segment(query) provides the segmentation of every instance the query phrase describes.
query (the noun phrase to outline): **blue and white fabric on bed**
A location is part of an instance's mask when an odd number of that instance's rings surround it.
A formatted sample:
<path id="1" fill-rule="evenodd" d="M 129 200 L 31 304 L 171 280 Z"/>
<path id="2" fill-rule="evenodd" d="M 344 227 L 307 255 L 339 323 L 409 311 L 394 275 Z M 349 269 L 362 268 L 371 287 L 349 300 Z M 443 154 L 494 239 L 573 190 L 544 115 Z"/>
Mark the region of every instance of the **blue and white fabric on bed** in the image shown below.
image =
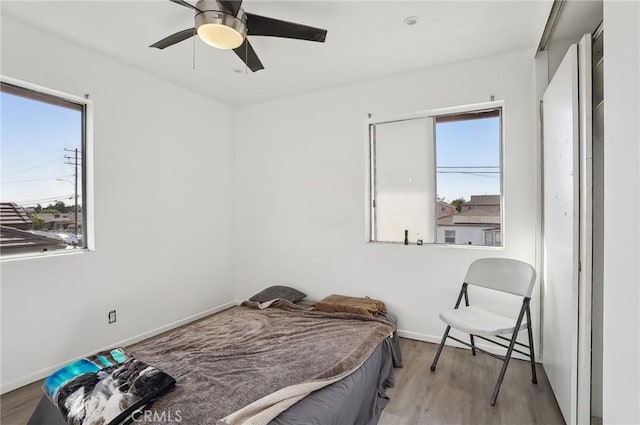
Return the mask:
<path id="1" fill-rule="evenodd" d="M 71 425 L 108 425 L 121 423 L 170 390 L 175 386 L 175 379 L 158 369 L 134 358 L 120 347 L 107 352 L 102 352 L 90 357 L 78 360 L 57 370 L 44 381 L 43 388 L 46 395 L 58 409 L 63 418 Z"/>

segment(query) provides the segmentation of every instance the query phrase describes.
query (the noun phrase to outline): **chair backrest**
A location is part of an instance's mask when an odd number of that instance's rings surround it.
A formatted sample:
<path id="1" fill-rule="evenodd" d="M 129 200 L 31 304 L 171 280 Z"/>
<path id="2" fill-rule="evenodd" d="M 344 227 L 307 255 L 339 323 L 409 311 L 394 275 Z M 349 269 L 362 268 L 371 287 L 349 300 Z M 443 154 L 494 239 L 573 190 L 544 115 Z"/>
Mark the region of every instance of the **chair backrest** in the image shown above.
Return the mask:
<path id="1" fill-rule="evenodd" d="M 530 297 L 535 282 L 536 272 L 534 268 L 527 263 L 517 260 L 506 258 L 485 258 L 474 261 L 469 267 L 464 282 L 471 285 L 479 286 L 526 297 Z"/>

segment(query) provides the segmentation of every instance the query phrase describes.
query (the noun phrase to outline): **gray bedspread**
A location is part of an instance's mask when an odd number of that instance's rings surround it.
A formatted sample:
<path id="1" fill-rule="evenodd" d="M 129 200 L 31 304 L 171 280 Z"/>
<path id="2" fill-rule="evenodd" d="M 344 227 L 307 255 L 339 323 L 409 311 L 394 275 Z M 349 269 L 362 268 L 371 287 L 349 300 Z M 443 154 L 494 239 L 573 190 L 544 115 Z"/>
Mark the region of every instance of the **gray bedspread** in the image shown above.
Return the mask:
<path id="1" fill-rule="evenodd" d="M 391 344 L 390 346 L 392 354 L 392 360 L 394 368 L 402 368 L 402 352 L 400 346 L 400 338 L 397 331 L 397 325 L 398 323 L 396 315 L 388 311 L 384 313 L 377 313 L 376 316 L 377 318 L 392 324 L 396 327 L 391 337 Z M 295 304 L 300 306 L 304 308 L 307 308 L 318 301 L 313 300 L 304 298 L 304 299 L 296 302 Z"/>
<path id="2" fill-rule="evenodd" d="M 200 425 L 222 423 L 266 423 L 278 416 L 272 424 L 280 425 L 318 422 L 299 422 L 303 416 L 318 417 L 318 412 L 305 414 L 305 406 L 311 408 L 329 394 L 351 393 L 347 385 L 358 385 L 366 381 L 372 390 L 354 394 L 353 406 L 374 406 L 374 413 L 350 409 L 343 418 L 352 417 L 357 424 L 375 423 L 384 403 L 384 385 L 390 382 L 392 374 L 384 372 L 390 368 L 391 344 L 383 342 L 394 329 L 389 323 L 348 314 L 311 312 L 284 301 L 276 301 L 272 308 L 261 309 L 249 304 L 236 307 L 130 347 L 133 353 L 173 375 L 179 381 L 176 390 L 157 402 L 153 407 L 154 411 L 175 412 L 178 408 L 183 423 Z M 308 394 L 327 385 L 339 391 L 318 391 Z M 52 425 L 56 423 L 49 420 L 30 424 L 46 423 Z M 353 423 L 347 419 L 340 419 L 338 423 Z M 295 409 L 284 410 L 296 402 Z"/>
<path id="3" fill-rule="evenodd" d="M 283 299 L 263 304 L 247 302 L 156 338 L 133 345 L 129 349 L 132 354 L 165 371 L 175 378 L 177 383 L 174 391 L 156 402 L 152 409 L 158 411 L 175 411 L 178 405 L 185 423 L 202 425 L 218 423 L 231 425 L 241 423 L 266 424 L 280 413 L 310 393 L 343 378 L 362 365 L 380 343 L 393 332 L 394 328 L 387 322 L 347 313 L 328 313 L 306 310 Z"/>
<path id="4" fill-rule="evenodd" d="M 393 374 L 391 350 L 391 339 L 385 339 L 359 369 L 343 379 L 312 393 L 283 412 L 271 421 L 268 425 L 373 425 L 377 424 L 382 411 L 389 400 L 385 393 L 386 387 L 390 386 L 393 379 Z M 47 397 L 43 396 L 27 425 L 68 425 Z"/>

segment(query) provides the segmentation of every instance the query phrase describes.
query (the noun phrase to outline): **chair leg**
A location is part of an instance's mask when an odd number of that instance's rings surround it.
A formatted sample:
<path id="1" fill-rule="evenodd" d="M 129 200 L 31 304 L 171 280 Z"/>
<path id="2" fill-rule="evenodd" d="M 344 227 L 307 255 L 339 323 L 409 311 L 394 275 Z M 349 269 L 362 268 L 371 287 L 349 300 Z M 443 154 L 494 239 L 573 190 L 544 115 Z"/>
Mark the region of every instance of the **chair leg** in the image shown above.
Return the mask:
<path id="1" fill-rule="evenodd" d="M 499 393 L 500 388 L 504 378 L 508 365 L 510 359 L 513 351 L 518 332 L 515 332 L 512 337 L 507 353 L 505 356 L 501 370 L 491 398 L 491 405 L 494 407 Z"/>
<path id="2" fill-rule="evenodd" d="M 535 357 L 533 337 L 531 325 L 531 318 L 529 306 L 527 304 L 526 313 L 527 327 L 529 342 L 530 355 L 530 359 L 532 375 L 532 383 L 537 384 L 536 366 Z"/>
<path id="3" fill-rule="evenodd" d="M 451 327 L 447 325 L 447 327 L 442 338 L 441 343 L 439 347 L 437 352 L 430 369 L 432 372 L 435 371 L 438 361 L 444 346 L 449 333 Z"/>
<path id="4" fill-rule="evenodd" d="M 468 308 L 469 306 L 469 298 L 467 288 L 467 286 L 463 284 L 463 288 L 462 292 L 464 296 L 465 304 Z M 472 351 L 472 355 L 475 356 L 476 354 L 474 336 L 471 334 L 469 335 L 470 339 L 470 343 Z"/>
<path id="5" fill-rule="evenodd" d="M 505 356 L 498 380 L 494 389 L 491 399 L 491 405 L 494 407 L 499 393 L 500 387 L 502 383 L 511 357 L 520 328 L 525 312 L 528 306 L 528 298 L 524 301 L 514 328 L 514 332 L 511 339 L 506 356 Z"/>

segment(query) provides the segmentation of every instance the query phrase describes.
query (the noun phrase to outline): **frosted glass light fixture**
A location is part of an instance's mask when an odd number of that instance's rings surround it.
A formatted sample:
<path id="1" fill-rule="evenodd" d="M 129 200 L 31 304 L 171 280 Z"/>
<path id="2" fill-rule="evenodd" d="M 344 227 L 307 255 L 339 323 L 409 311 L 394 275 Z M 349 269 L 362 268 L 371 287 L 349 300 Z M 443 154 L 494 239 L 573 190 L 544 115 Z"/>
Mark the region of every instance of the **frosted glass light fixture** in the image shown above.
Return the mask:
<path id="1" fill-rule="evenodd" d="M 227 13 L 216 0 L 202 0 L 197 3 L 197 7 L 201 11 L 195 15 L 195 23 L 198 35 L 202 41 L 211 46 L 221 49 L 235 49 L 241 46 L 247 34 L 246 19 L 246 15 L 242 9 L 239 9 L 236 16 Z"/>
<path id="2" fill-rule="evenodd" d="M 220 49 L 234 49 L 240 46 L 244 40 L 244 36 L 234 28 L 222 24 L 214 23 L 202 24 L 197 30 L 197 33 L 201 40 L 207 44 Z"/>

